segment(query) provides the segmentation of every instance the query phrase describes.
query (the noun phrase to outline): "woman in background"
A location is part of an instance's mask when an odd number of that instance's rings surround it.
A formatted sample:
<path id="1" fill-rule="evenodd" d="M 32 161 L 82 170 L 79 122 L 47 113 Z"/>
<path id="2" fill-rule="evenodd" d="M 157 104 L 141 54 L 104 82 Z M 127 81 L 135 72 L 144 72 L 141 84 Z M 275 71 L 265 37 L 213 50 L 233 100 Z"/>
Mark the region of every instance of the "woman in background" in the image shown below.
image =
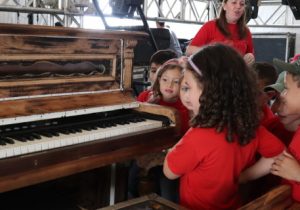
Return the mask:
<path id="1" fill-rule="evenodd" d="M 245 0 L 223 0 L 223 1 L 219 17 L 204 24 L 193 39 L 187 48 L 186 55 L 189 56 L 195 53 L 203 46 L 208 44 L 217 42 L 225 44 L 230 46 L 236 49 L 244 58 L 247 64 L 251 64 L 255 62 L 253 45 L 252 36 L 250 31 L 246 25 L 245 18 Z"/>

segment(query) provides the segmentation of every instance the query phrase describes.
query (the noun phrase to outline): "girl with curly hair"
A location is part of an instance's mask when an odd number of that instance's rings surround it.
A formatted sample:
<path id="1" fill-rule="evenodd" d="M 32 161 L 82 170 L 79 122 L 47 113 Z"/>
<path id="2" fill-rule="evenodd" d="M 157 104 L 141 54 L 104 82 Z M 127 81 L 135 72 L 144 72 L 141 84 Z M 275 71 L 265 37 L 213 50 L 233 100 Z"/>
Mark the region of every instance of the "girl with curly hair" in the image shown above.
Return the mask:
<path id="1" fill-rule="evenodd" d="M 240 205 L 237 192 L 240 172 L 254 162 L 253 161 L 257 151 L 266 159 L 270 159 L 270 167 L 274 156 L 279 155 L 284 150 L 284 146 L 279 140 L 260 125 L 259 112 L 259 107 L 256 103 L 258 94 L 254 75 L 248 68 L 240 54 L 230 47 L 219 44 L 203 47 L 199 52 L 188 58 L 184 71 L 184 76 L 181 86 L 181 99 L 183 103 L 194 115 L 191 121 L 192 127 L 169 152 L 165 159 L 164 166 L 164 173 L 170 179 L 180 178 L 180 204 L 190 209 L 235 209 Z"/>

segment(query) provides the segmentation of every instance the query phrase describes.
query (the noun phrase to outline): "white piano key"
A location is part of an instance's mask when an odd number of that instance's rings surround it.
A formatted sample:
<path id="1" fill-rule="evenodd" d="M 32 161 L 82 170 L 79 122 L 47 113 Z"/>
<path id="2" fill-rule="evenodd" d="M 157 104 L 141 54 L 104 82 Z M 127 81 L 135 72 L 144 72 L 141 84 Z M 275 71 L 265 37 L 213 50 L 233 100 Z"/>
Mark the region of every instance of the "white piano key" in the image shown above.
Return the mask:
<path id="1" fill-rule="evenodd" d="M 36 151 L 41 151 L 42 149 L 41 143 L 37 143 L 36 145 L 35 143 L 35 151 L 38 152 Z"/>
<path id="2" fill-rule="evenodd" d="M 14 155 L 13 148 L 10 148 L 6 149 L 6 157 L 12 157 Z"/>
<path id="3" fill-rule="evenodd" d="M 3 148 L 1 151 L 0 149 L 0 159 L 5 158 L 6 158 L 6 152 Z"/>
<path id="4" fill-rule="evenodd" d="M 47 142 L 43 142 L 41 143 L 42 147 L 42 150 L 48 150 L 49 148 L 49 143 Z"/>
<path id="5" fill-rule="evenodd" d="M 61 145 L 61 143 L 62 139 L 55 139 L 54 142 L 54 146 L 55 148 L 59 148 Z M 53 137 L 52 136 L 52 138 L 53 138 Z M 54 138 L 55 138 L 55 137 L 54 136 Z"/>
<path id="6" fill-rule="evenodd" d="M 21 148 L 18 146 L 13 148 L 14 152 L 14 156 L 17 156 L 23 154 L 21 152 Z"/>
<path id="7" fill-rule="evenodd" d="M 35 145 L 31 144 L 29 145 L 28 146 L 28 152 L 30 153 L 35 152 Z"/>
<path id="8" fill-rule="evenodd" d="M 54 147 L 54 143 L 55 142 L 51 141 L 51 138 L 48 143 L 48 148 L 51 149 L 56 148 Z"/>
<path id="9" fill-rule="evenodd" d="M 22 146 L 21 147 L 21 154 L 28 154 L 28 146 L 24 145 Z"/>

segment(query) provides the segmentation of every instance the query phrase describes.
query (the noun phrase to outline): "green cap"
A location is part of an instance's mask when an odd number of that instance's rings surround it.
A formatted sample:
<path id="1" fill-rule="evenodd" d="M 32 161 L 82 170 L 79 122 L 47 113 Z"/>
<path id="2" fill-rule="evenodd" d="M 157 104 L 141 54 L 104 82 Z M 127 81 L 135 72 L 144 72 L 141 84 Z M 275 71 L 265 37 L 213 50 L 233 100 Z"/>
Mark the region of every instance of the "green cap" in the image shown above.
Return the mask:
<path id="1" fill-rule="evenodd" d="M 279 59 L 275 58 L 274 57 L 273 62 L 274 66 L 278 69 L 279 72 L 286 71 L 291 73 L 295 75 L 300 75 L 300 59 L 299 59 L 292 63 L 287 63 Z"/>
<path id="2" fill-rule="evenodd" d="M 286 71 L 281 72 L 278 76 L 277 81 L 275 82 L 276 83 L 265 87 L 264 90 L 266 92 L 273 90 L 278 91 L 276 92 L 281 93 L 284 89 L 284 79 L 286 72 Z"/>

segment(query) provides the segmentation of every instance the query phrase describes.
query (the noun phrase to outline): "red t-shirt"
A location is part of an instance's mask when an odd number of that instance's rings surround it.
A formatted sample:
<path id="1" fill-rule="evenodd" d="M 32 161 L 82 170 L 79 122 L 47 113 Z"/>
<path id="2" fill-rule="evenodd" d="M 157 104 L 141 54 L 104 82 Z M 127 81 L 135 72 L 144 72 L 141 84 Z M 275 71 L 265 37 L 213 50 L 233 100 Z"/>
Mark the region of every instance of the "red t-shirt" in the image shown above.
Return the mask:
<path id="1" fill-rule="evenodd" d="M 166 102 L 161 99 L 156 103 L 159 105 L 166 106 L 175 108 L 176 109 L 179 111 L 181 120 L 181 133 L 184 134 L 189 128 L 189 113 L 187 109 L 182 103 L 179 97 L 177 101 L 172 103 Z M 137 101 L 142 102 L 147 102 L 152 93 L 152 91 L 151 90 L 147 90 L 142 92 L 141 92 L 137 98 Z"/>
<path id="2" fill-rule="evenodd" d="M 192 128 L 187 132 L 176 146 L 167 156 L 168 165 L 171 171 L 177 175 L 181 175 L 180 180 L 180 203 L 187 208 L 195 210 L 204 209 L 232 209 L 237 208 L 239 204 L 238 193 L 237 194 L 239 174 L 251 163 L 257 151 L 264 157 L 272 157 L 281 153 L 284 149 L 284 145 L 274 136 L 262 126 L 257 129 L 256 136 L 250 143 L 245 146 L 240 146 L 237 142 L 229 143 L 225 140 L 225 132 L 217 133 L 214 128 Z"/>
<path id="3" fill-rule="evenodd" d="M 200 47 L 211 43 L 222 43 L 230 46 L 234 48 L 238 51 L 243 55 L 247 53 L 254 53 L 253 45 L 252 36 L 249 30 L 250 29 L 247 29 L 247 33 L 245 38 L 241 39 L 239 37 L 237 24 L 228 24 L 228 29 L 231 35 L 230 37 L 227 37 L 223 34 L 221 32 L 218 28 L 216 24 L 216 20 L 211 20 L 204 24 L 197 33 L 196 35 L 193 39 L 190 44 L 192 46 L 196 46 Z"/>
<path id="4" fill-rule="evenodd" d="M 288 148 L 290 153 L 291 153 L 298 162 L 300 165 L 300 127 L 298 127 L 297 131 L 296 131 L 292 140 Z M 292 196 L 295 201 L 300 202 L 300 183 L 298 182 L 292 181 L 288 181 L 291 183 L 292 187 Z"/>

